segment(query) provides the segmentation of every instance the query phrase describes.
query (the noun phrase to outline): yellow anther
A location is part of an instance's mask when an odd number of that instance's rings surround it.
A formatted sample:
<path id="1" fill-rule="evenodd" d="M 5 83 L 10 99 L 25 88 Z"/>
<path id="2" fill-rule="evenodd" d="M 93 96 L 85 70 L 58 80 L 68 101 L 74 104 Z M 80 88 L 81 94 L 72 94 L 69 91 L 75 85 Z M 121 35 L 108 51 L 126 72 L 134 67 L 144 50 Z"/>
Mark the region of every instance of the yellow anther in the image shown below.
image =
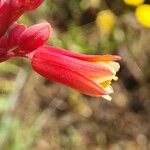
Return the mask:
<path id="1" fill-rule="evenodd" d="M 108 80 L 106 81 L 101 83 L 101 84 L 103 87 L 104 88 L 105 88 L 112 83 L 110 82 L 112 81 Z"/>

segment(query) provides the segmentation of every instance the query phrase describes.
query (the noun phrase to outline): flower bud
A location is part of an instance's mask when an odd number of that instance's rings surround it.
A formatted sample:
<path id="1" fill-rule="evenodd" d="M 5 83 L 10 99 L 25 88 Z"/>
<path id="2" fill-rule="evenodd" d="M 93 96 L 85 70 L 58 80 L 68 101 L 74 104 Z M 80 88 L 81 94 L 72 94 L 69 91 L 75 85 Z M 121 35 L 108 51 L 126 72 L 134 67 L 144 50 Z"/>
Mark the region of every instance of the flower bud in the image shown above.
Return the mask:
<path id="1" fill-rule="evenodd" d="M 49 23 L 42 23 L 35 25 L 31 27 L 30 27 L 23 32 L 20 36 L 18 42 L 19 47 L 22 51 L 24 54 L 24 52 L 26 53 L 30 52 L 34 50 L 40 46 L 41 46 L 48 40 L 50 33 L 51 29 Z"/>

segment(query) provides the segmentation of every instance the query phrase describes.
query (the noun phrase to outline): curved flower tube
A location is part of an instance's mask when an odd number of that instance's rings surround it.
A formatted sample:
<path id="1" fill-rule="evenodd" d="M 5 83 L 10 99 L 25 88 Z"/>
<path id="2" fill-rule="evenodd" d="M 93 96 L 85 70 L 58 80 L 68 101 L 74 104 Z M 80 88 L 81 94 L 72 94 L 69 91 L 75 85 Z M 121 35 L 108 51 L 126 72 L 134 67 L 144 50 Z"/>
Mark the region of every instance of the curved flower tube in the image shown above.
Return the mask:
<path id="1" fill-rule="evenodd" d="M 29 58 L 31 58 L 31 63 L 34 70 L 43 76 L 49 79 L 49 80 L 53 80 L 78 90 L 88 95 L 93 96 L 102 96 L 107 99 L 111 101 L 111 97 L 108 95 L 114 92 L 110 84 L 112 80 L 117 80 L 116 72 L 118 71 L 120 66 L 117 62 L 114 62 L 114 60 L 119 60 L 120 58 L 119 56 L 113 55 L 91 55 L 79 54 L 67 51 L 66 50 L 50 46 L 42 46 L 37 49 L 37 50 L 33 52 L 32 57 L 29 54 Z"/>

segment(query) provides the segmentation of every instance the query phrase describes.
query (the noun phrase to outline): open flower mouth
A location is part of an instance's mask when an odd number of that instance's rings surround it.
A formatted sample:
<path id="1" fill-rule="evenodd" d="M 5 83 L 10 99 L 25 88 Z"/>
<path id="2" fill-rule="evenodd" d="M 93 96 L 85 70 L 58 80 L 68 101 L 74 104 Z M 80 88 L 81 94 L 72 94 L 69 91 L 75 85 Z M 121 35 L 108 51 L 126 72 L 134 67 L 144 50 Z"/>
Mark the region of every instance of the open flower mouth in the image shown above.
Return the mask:
<path id="1" fill-rule="evenodd" d="M 108 100 L 109 100 L 113 99 L 109 96 L 110 93 L 111 95 L 114 91 L 111 85 L 111 83 L 113 80 L 116 81 L 118 80 L 118 76 L 117 78 L 116 74 L 118 71 L 120 67 L 119 63 L 110 61 L 111 62 L 107 61 L 109 62 L 101 62 L 98 64 L 103 65 L 108 69 L 112 71 L 111 72 L 114 74 L 112 75 L 107 77 L 94 79 L 94 83 L 95 81 L 97 85 L 101 88 L 105 90 L 108 94 L 109 95 L 103 95 L 102 97 Z"/>

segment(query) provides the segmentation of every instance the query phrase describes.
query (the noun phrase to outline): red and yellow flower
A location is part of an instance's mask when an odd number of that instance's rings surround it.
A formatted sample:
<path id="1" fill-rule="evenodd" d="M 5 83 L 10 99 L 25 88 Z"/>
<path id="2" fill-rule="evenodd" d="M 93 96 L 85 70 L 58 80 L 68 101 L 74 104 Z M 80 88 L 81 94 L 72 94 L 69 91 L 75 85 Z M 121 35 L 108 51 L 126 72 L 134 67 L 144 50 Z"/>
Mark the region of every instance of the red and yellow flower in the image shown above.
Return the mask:
<path id="1" fill-rule="evenodd" d="M 115 55 L 91 55 L 79 54 L 64 50 L 64 49 L 48 46 L 42 46 L 35 51 L 33 56 L 32 59 L 32 66 L 34 70 L 43 76 L 49 79 L 49 80 L 53 80 L 78 90 L 88 95 L 95 96 L 102 96 L 107 99 L 111 101 L 111 97 L 108 95 L 114 92 L 111 86 L 111 81 L 113 80 L 117 80 L 116 72 L 118 71 L 120 66 L 119 65 L 116 61 L 116 60 L 120 60 L 120 57 Z"/>

